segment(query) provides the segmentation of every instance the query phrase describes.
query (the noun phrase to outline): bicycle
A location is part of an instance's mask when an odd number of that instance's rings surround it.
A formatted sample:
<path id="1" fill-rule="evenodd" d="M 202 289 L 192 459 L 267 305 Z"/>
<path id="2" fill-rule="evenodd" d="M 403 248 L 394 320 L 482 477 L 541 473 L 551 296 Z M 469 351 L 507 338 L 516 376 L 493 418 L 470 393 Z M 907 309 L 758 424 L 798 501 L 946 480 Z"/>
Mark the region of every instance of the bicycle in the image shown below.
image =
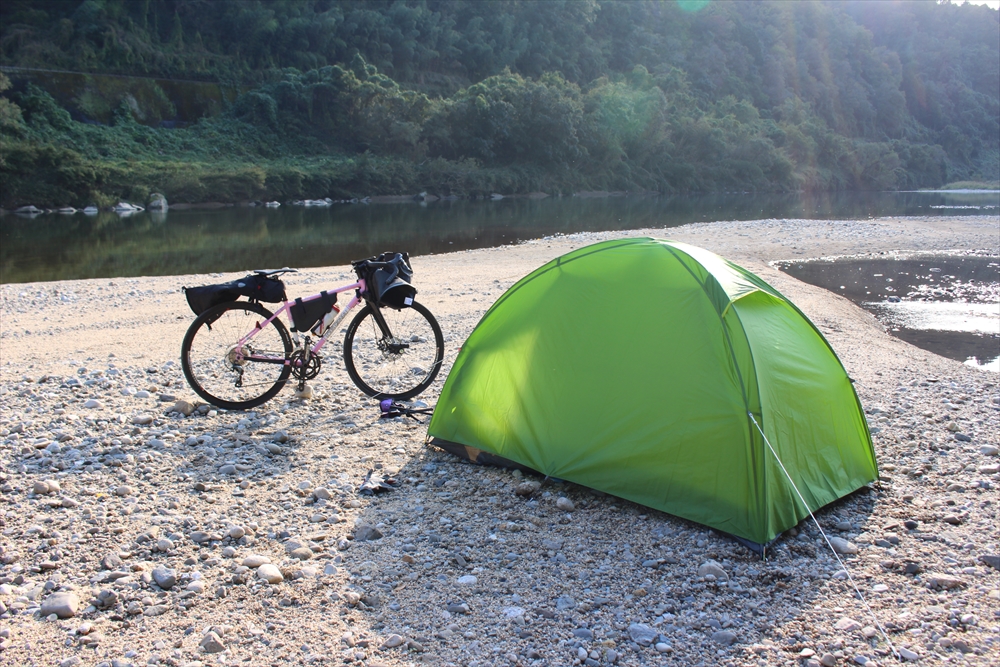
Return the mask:
<path id="1" fill-rule="evenodd" d="M 412 275 L 404 255 L 397 253 L 388 261 L 376 261 L 389 255 L 351 262 L 359 280 L 350 284 L 293 300 L 286 300 L 279 276 L 298 271 L 290 268 L 254 272 L 248 279 L 279 282 L 281 306 L 273 314 L 252 297 L 250 301 L 230 300 L 203 311 L 190 326 L 182 341 L 181 360 L 183 372 L 193 390 L 209 403 L 232 411 L 258 407 L 279 393 L 291 376 L 297 380 L 299 390 L 318 375 L 324 362 L 320 352 L 350 312 L 363 302 L 363 306 L 347 327 L 343 343 L 343 358 L 349 377 L 361 391 L 372 398 L 406 400 L 424 391 L 435 380 L 443 361 L 444 345 L 440 326 L 426 307 L 411 299 L 415 290 L 399 278 L 401 266 Z M 389 306 L 379 294 L 384 286 L 408 286 L 410 296 Z M 342 311 L 336 304 L 338 294 L 354 290 L 355 294 Z M 290 329 L 280 318 L 282 314 L 293 323 Z"/>

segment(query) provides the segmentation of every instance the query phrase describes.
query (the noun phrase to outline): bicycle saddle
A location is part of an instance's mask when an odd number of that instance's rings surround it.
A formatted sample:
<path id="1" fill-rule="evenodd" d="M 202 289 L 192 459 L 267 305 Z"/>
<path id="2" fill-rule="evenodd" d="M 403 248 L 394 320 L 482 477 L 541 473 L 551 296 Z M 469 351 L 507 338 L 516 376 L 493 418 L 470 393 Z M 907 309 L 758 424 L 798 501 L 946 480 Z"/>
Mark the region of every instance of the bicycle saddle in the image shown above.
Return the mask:
<path id="1" fill-rule="evenodd" d="M 285 273 L 289 273 L 298 272 L 298 270 L 286 267 L 285 268 L 270 270 L 264 270 L 258 269 L 251 272 L 255 274 L 266 277 L 280 275 Z"/>

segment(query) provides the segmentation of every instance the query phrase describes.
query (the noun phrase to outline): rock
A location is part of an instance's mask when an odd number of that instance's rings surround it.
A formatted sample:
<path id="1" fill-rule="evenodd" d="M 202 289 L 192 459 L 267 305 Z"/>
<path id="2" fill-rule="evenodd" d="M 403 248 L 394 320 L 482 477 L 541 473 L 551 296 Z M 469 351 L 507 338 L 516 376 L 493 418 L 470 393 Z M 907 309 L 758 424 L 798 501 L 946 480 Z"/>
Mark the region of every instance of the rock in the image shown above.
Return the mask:
<path id="1" fill-rule="evenodd" d="M 313 490 L 312 494 L 316 499 L 323 500 L 329 500 L 332 498 L 332 494 L 327 488 L 323 487 L 318 488 Z"/>
<path id="2" fill-rule="evenodd" d="M 103 409 L 103 404 L 99 401 L 95 399 L 89 399 L 84 403 L 83 407 L 87 409 Z"/>
<path id="3" fill-rule="evenodd" d="M 530 497 L 539 491 L 541 487 L 540 483 L 536 481 L 526 481 L 519 484 L 515 487 L 515 495 L 522 497 Z"/>
<path id="4" fill-rule="evenodd" d="M 155 210 L 159 211 L 163 211 L 167 210 L 169 206 L 166 198 L 161 193 L 150 193 L 146 208 L 151 211 Z"/>
<path id="5" fill-rule="evenodd" d="M 980 453 L 987 456 L 996 456 L 1000 454 L 1000 450 L 997 446 L 989 445 L 981 445 L 980 448 Z"/>
<path id="6" fill-rule="evenodd" d="M 310 385 L 306 384 L 302 389 L 295 388 L 294 395 L 297 399 L 307 400 L 311 399 L 313 395 L 313 391 Z"/>
<path id="7" fill-rule="evenodd" d="M 59 491 L 58 483 L 47 481 L 35 481 L 32 486 L 32 492 L 38 495 L 45 495 Z"/>
<path id="8" fill-rule="evenodd" d="M 259 566 L 257 570 L 258 577 L 271 584 L 276 584 L 282 582 L 284 578 L 279 569 L 274 564 L 266 563 Z"/>
<path id="9" fill-rule="evenodd" d="M 232 475 L 237 472 L 235 464 L 225 464 L 219 468 L 219 473 L 225 475 Z"/>
<path id="10" fill-rule="evenodd" d="M 226 648 L 221 639 L 215 631 L 209 631 L 202 639 L 199 643 L 199 645 L 204 652 L 212 654 L 223 652 Z"/>
<path id="11" fill-rule="evenodd" d="M 120 557 L 114 553 L 109 553 L 102 559 L 101 564 L 102 568 L 106 570 L 116 570 L 122 567 L 123 563 Z"/>
<path id="12" fill-rule="evenodd" d="M 150 425 L 153 421 L 153 417 L 150 415 L 136 415 L 132 420 L 133 425 Z M 139 393 L 143 392 L 139 392 L 135 395 L 138 397 Z M 147 395 L 148 398 L 148 392 Z"/>
<path id="13" fill-rule="evenodd" d="M 717 631 L 712 634 L 712 640 L 722 645 L 728 646 L 732 644 L 736 641 L 736 635 L 729 631 L 724 630 L 720 631 Z"/>
<path id="14" fill-rule="evenodd" d="M 965 587 L 966 583 L 961 579 L 950 575 L 937 573 L 927 573 L 922 579 L 924 583 L 928 588 L 937 589 L 952 589 Z"/>
<path id="15" fill-rule="evenodd" d="M 166 538 L 159 538 L 156 543 L 156 550 L 164 553 L 168 552 L 174 548 L 174 543 L 170 539 Z"/>
<path id="16" fill-rule="evenodd" d="M 462 603 L 450 603 L 445 607 L 449 613 L 456 614 L 468 614 L 470 610 L 469 605 Z"/>
<path id="17" fill-rule="evenodd" d="M 206 532 L 202 531 L 195 531 L 191 533 L 190 537 L 193 542 L 200 544 L 209 542 L 213 539 L 212 535 Z"/>
<path id="18" fill-rule="evenodd" d="M 650 646 L 658 635 L 658 631 L 644 624 L 638 624 L 632 623 L 628 629 L 629 635 L 632 640 L 641 646 Z"/>
<path id="19" fill-rule="evenodd" d="M 130 497 L 135 495 L 135 490 L 131 486 L 125 485 L 118 485 L 114 490 L 115 495 L 122 497 Z"/>
<path id="20" fill-rule="evenodd" d="M 837 657 L 830 653 L 825 653 L 819 660 L 820 664 L 824 667 L 835 667 L 837 663 Z"/>
<path id="21" fill-rule="evenodd" d="M 305 546 L 301 546 L 292 550 L 290 553 L 290 556 L 297 559 L 301 561 L 308 560 L 312 558 L 314 554 L 312 550 Z"/>
<path id="22" fill-rule="evenodd" d="M 567 512 L 571 512 L 575 511 L 575 506 L 573 502 L 567 498 L 563 497 L 559 497 L 556 502 L 556 507 L 561 511 Z"/>
<path id="23" fill-rule="evenodd" d="M 165 605 L 151 605 L 143 610 L 143 615 L 149 617 L 153 617 L 162 615 L 169 611 L 169 607 Z"/>
<path id="24" fill-rule="evenodd" d="M 244 558 L 241 564 L 244 566 L 255 569 L 263 565 L 271 563 L 270 557 L 256 554 L 252 554 Z"/>
<path id="25" fill-rule="evenodd" d="M 995 475 L 1000 473 L 1000 464 L 990 464 L 979 466 L 978 470 L 981 474 L 988 475 Z"/>
<path id="26" fill-rule="evenodd" d="M 840 537 L 832 536 L 829 540 L 834 550 L 839 554 L 849 555 L 856 554 L 859 552 L 858 546 Z"/>
<path id="27" fill-rule="evenodd" d="M 161 589 L 168 590 L 176 584 L 177 579 L 175 573 L 173 571 L 162 566 L 158 566 L 153 569 L 151 574 L 155 582 Z"/>
<path id="28" fill-rule="evenodd" d="M 193 403 L 182 399 L 176 401 L 171 408 L 168 409 L 168 412 L 176 412 L 184 415 L 185 416 L 190 416 L 195 410 L 197 406 Z"/>
<path id="29" fill-rule="evenodd" d="M 244 528 L 239 526 L 233 526 L 229 528 L 228 534 L 230 538 L 234 540 L 238 540 L 245 536 L 246 532 Z"/>
<path id="30" fill-rule="evenodd" d="M 389 649 L 397 647 L 403 644 L 406 641 L 400 635 L 396 634 L 391 634 L 385 641 L 382 645 L 382 649 Z"/>
<path id="31" fill-rule="evenodd" d="M 835 624 L 835 629 L 841 632 L 853 632 L 862 628 L 861 624 L 851 618 L 845 617 L 841 617 Z"/>
<path id="32" fill-rule="evenodd" d="M 897 651 L 902 659 L 908 661 L 917 661 L 920 659 L 920 655 L 911 650 L 906 648 L 901 648 Z"/>
<path id="33" fill-rule="evenodd" d="M 354 537 L 355 541 L 363 541 L 376 540 L 382 538 L 383 534 L 376 528 L 368 524 L 362 524 L 357 526 L 355 530 Z"/>
<path id="34" fill-rule="evenodd" d="M 40 612 L 43 617 L 53 614 L 60 618 L 70 618 L 76 615 L 79 605 L 79 598 L 75 594 L 67 592 L 59 592 L 51 595 L 44 600 L 41 604 Z"/>
<path id="35" fill-rule="evenodd" d="M 472 575 L 463 575 L 457 579 L 457 584 L 463 586 L 472 586 L 477 584 L 478 580 L 476 576 Z"/>
<path id="36" fill-rule="evenodd" d="M 700 578 L 709 575 L 715 576 L 716 581 L 727 582 L 729 578 L 727 573 L 719 563 L 713 560 L 709 560 L 702 564 L 699 568 L 697 573 Z"/>
<path id="37" fill-rule="evenodd" d="M 1000 570 L 1000 555 L 994 555 L 996 554 L 989 555 L 985 554 L 979 556 L 979 560 L 986 565 L 995 569 Z"/>

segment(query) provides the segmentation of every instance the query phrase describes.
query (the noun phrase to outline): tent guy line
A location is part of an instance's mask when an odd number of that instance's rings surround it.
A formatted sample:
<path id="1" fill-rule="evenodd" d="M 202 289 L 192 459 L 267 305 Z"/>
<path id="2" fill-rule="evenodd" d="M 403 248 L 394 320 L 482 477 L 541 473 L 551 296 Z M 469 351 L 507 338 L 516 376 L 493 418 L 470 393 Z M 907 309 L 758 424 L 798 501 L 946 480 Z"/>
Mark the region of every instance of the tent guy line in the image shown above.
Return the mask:
<path id="1" fill-rule="evenodd" d="M 897 661 L 902 659 L 889 637 L 854 580 L 848 568 L 835 549 L 808 504 L 803 497 L 794 481 L 788 472 L 780 458 L 772 446 L 752 413 L 748 411 L 748 415 L 761 435 L 765 443 L 772 454 L 816 526 L 830 550 L 844 571 L 867 612 L 874 622 Z"/>

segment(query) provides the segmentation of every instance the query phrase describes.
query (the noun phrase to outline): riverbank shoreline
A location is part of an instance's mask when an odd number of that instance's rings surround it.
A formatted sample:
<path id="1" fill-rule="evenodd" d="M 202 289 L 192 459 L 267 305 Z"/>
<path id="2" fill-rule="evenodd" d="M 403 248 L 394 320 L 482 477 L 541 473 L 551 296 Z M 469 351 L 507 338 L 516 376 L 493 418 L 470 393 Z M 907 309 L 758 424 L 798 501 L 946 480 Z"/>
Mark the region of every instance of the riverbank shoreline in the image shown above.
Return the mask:
<path id="1" fill-rule="evenodd" d="M 813 525 L 807 522 L 779 541 L 765 563 L 729 538 L 691 523 L 567 483 L 545 480 L 534 499 L 514 494 L 522 479 L 508 471 L 471 466 L 424 445 L 426 427 L 409 420 L 380 420 L 377 406 L 354 390 L 336 355 L 330 355 L 308 401 L 296 400 L 290 387 L 253 413 L 195 410 L 188 418 L 170 410 L 179 399 L 196 403 L 178 368 L 179 342 L 193 317 L 179 288 L 230 278 L 204 274 L 0 285 L 0 528 L 0 655 L 12 663 L 44 662 L 192 664 L 225 656 L 227 663 L 447 665 L 691 664 L 891 664 L 888 648 Z M 854 545 L 846 565 L 896 648 L 926 664 L 995 665 L 1000 655 L 1000 473 L 1000 394 L 997 376 L 921 350 L 889 336 L 872 316 L 843 298 L 775 270 L 773 262 L 816 257 L 962 250 L 999 255 L 998 216 L 855 220 L 763 220 L 548 237 L 511 246 L 413 257 L 418 299 L 430 308 L 445 331 L 445 368 L 422 400 L 432 406 L 460 347 L 486 309 L 518 279 L 547 261 L 590 243 L 628 236 L 662 236 L 706 248 L 755 272 L 792 300 L 826 336 L 851 376 L 872 428 L 882 481 L 816 513 L 825 531 Z M 306 269 L 287 280 L 291 297 L 349 281 L 349 266 Z M 375 496 L 359 494 L 361 482 L 372 471 L 398 479 L 398 489 Z M 271 560 L 281 579 L 268 584 L 250 556 Z M 711 578 L 697 573 L 712 560 L 725 574 Z M 38 612 L 44 604 L 67 616 L 49 621 Z M 594 304 L 596 316 L 614 317 L 611 304 Z M 572 513 L 555 508 L 561 496 L 573 501 Z"/>

